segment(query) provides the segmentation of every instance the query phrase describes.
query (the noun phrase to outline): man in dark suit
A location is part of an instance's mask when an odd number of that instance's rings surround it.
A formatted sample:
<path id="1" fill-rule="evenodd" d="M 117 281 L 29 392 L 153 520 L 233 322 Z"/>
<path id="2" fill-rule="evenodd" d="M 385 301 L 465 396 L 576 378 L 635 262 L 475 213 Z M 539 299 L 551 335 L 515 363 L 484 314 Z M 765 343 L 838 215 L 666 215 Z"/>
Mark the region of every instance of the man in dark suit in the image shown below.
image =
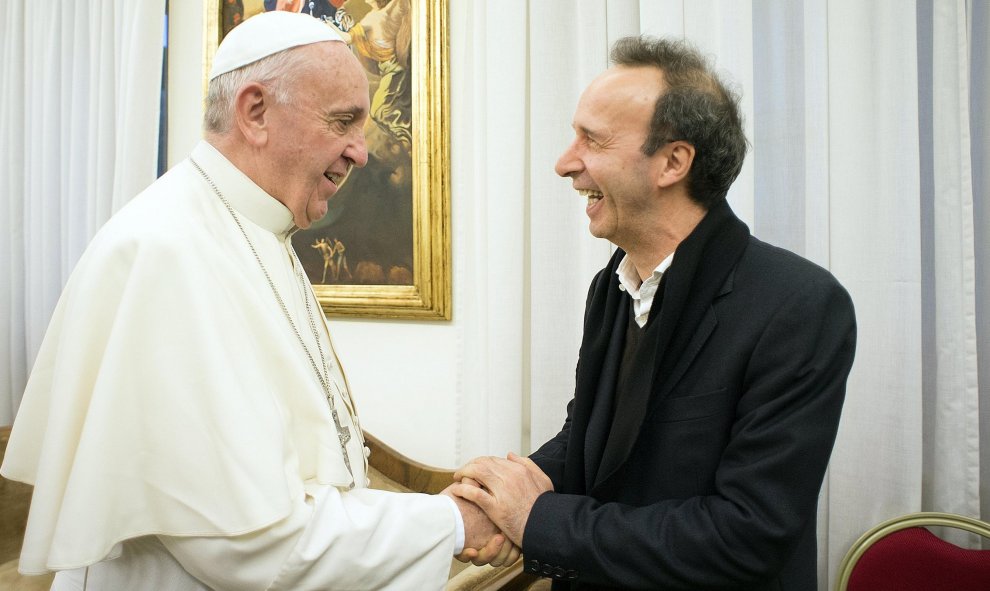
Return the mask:
<path id="1" fill-rule="evenodd" d="M 620 40 L 612 50 L 613 67 L 597 78 L 582 95 L 573 121 L 576 137 L 555 166 L 586 199 L 591 233 L 620 247 L 590 285 L 574 393 L 562 431 L 529 458 L 478 458 L 461 469 L 457 493 L 477 503 L 524 553 L 526 570 L 554 578 L 554 589 L 743 589 L 804 591 L 816 589 L 816 505 L 834 440 L 855 348 L 855 321 L 852 300 L 830 273 L 796 255 L 757 240 L 733 213 L 724 199 L 742 164 L 747 149 L 736 96 L 723 85 L 705 59 L 684 43 L 648 38 Z"/>

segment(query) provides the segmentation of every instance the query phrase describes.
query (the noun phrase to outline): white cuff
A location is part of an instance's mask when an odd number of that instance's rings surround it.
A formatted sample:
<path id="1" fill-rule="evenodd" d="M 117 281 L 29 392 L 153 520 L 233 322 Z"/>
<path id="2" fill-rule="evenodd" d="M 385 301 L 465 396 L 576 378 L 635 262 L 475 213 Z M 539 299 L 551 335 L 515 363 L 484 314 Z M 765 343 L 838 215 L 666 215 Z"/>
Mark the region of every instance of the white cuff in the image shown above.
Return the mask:
<path id="1" fill-rule="evenodd" d="M 439 495 L 449 501 L 452 510 L 455 517 L 455 539 L 453 555 L 458 555 L 464 550 L 465 538 L 465 531 L 463 518 L 455 501 L 447 495 Z"/>

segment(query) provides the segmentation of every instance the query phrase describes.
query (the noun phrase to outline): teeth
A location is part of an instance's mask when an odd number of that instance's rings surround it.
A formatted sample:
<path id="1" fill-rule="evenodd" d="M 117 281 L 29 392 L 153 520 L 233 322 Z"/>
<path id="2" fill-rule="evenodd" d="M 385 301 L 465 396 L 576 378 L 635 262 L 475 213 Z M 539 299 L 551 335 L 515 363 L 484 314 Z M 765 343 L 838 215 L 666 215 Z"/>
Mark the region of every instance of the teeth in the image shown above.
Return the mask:
<path id="1" fill-rule="evenodd" d="M 578 191 L 581 196 L 587 198 L 589 205 L 593 204 L 603 198 L 603 193 L 599 191 L 593 190 L 580 189 Z"/>
<path id="2" fill-rule="evenodd" d="M 323 176 L 332 182 L 339 187 L 343 183 L 345 182 L 348 176 L 353 168 L 353 164 L 349 163 L 343 172 L 337 173 L 330 171 L 325 171 Z"/>

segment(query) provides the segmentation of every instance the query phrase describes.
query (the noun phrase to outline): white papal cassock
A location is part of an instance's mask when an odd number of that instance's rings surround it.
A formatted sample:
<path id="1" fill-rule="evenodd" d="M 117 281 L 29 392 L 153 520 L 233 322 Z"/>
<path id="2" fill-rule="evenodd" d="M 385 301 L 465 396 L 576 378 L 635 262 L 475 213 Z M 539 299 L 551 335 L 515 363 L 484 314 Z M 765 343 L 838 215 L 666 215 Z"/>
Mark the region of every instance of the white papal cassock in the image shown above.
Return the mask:
<path id="1" fill-rule="evenodd" d="M 201 142 L 187 159 L 126 205 L 94 238 L 65 287 L 33 369 L 15 424 L 2 470 L 4 476 L 36 486 L 19 568 L 24 574 L 58 570 L 54 589 L 73 589 L 85 579 L 89 590 L 284 589 L 440 589 L 446 581 L 455 542 L 455 519 L 449 499 L 429 495 L 389 493 L 367 489 L 366 455 L 357 419 L 323 319 L 308 282 L 299 280 L 291 252 L 292 214 L 252 182 L 208 143 Z M 322 385 L 234 218 L 192 162 L 196 161 L 232 206 L 309 350 L 321 363 L 305 301 L 309 297 L 324 355 L 328 357 L 334 401 L 344 426 L 353 434 L 346 447 L 355 483 L 347 468 Z"/>

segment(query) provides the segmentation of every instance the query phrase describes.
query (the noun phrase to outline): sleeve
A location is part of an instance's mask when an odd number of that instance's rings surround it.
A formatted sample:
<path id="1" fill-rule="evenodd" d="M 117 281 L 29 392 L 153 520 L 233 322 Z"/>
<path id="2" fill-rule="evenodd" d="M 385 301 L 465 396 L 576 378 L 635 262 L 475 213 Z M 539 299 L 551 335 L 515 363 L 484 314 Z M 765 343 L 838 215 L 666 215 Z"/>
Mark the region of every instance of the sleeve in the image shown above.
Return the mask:
<path id="1" fill-rule="evenodd" d="M 561 430 L 558 434 L 544 444 L 529 457 L 550 478 L 555 490 L 559 490 L 563 481 L 567 447 L 571 424 L 571 415 L 574 403 L 574 398 L 567 405 L 567 417 Z"/>
<path id="2" fill-rule="evenodd" d="M 814 282 L 781 304 L 757 340 L 741 384 L 742 390 L 730 437 L 715 473 L 715 495 L 670 499 L 639 507 L 615 503 L 602 503 L 589 496 L 545 493 L 535 502 L 524 532 L 523 552 L 528 561 L 557 565 L 573 572 L 586 584 L 617 584 L 632 588 L 696 589 L 744 586 L 763 581 L 777 573 L 810 524 L 837 429 L 855 346 L 855 321 L 851 299 L 834 280 Z"/>
<path id="3" fill-rule="evenodd" d="M 455 539 L 453 553 L 455 555 L 461 554 L 465 548 L 466 535 L 463 517 L 457 505 L 453 499 L 447 496 L 441 496 L 446 499 L 451 509 L 455 524 Z"/>
<path id="4" fill-rule="evenodd" d="M 159 536 L 164 546 L 190 574 L 214 589 L 243 591 L 264 590 L 326 589 L 375 590 L 442 589 L 448 579 L 453 553 L 455 523 L 447 499 L 437 496 L 363 489 L 342 492 L 333 487 L 325 486 L 295 505 L 287 518 L 267 528 L 239 536 L 219 537 L 199 537 Z"/>

